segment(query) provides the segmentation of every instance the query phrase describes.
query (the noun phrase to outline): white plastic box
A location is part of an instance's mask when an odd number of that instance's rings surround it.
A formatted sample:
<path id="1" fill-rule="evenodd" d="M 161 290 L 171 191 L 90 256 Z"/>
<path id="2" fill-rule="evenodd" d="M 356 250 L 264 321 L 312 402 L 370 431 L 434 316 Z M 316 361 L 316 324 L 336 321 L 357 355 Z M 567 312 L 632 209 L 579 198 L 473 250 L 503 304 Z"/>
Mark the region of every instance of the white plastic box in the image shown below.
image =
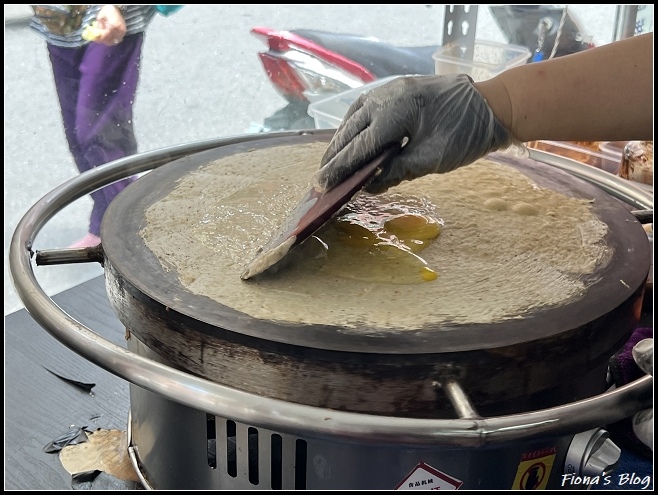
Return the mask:
<path id="1" fill-rule="evenodd" d="M 403 76 L 390 76 L 388 77 L 379 79 L 354 89 L 343 92 L 321 100 L 309 104 L 307 112 L 315 120 L 315 128 L 320 129 L 331 129 L 338 128 L 344 116 L 351 105 L 361 94 L 374 88 L 382 85 L 392 80 Z"/>
<path id="2" fill-rule="evenodd" d="M 526 64 L 532 53 L 527 47 L 511 44 L 503 44 L 487 41 L 475 40 L 472 60 L 465 58 L 467 47 L 459 42 L 450 43 L 439 48 L 433 55 L 435 63 L 435 72 L 438 75 L 467 73 L 475 82 L 487 80 L 510 68 Z"/>

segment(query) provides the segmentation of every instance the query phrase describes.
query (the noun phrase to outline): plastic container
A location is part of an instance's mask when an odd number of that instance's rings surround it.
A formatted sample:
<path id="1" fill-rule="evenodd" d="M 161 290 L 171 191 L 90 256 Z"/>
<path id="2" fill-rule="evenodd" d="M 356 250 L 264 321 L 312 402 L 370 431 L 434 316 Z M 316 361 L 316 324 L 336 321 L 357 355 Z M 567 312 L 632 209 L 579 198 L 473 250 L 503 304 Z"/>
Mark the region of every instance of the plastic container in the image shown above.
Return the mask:
<path id="1" fill-rule="evenodd" d="M 379 79 L 354 89 L 346 91 L 312 103 L 308 105 L 307 113 L 315 120 L 315 128 L 320 129 L 330 129 L 338 127 L 347 111 L 354 101 L 363 93 L 397 78 L 402 76 L 390 76 L 388 77 Z"/>
<path id="2" fill-rule="evenodd" d="M 620 157 L 613 153 L 605 153 L 600 150 L 599 142 L 594 142 L 588 143 L 592 146 L 585 146 L 574 142 L 554 141 L 545 141 L 541 140 L 526 143 L 528 147 L 572 159 L 584 164 L 590 165 L 615 175 L 618 174 L 621 162 Z"/>
<path id="3" fill-rule="evenodd" d="M 617 159 L 621 162 L 623 156 L 624 148 L 628 141 L 604 141 L 599 143 L 599 148 L 602 153 L 610 156 Z"/>
<path id="4" fill-rule="evenodd" d="M 465 44 L 457 42 L 449 43 L 439 48 L 433 55 L 435 63 L 435 74 L 440 75 L 462 73 L 467 74 L 476 82 L 489 79 L 510 68 L 526 64 L 532 53 L 527 47 L 511 44 L 503 44 L 479 40 L 475 40 L 474 45 L 473 60 L 465 59 L 464 55 L 467 49 Z"/>

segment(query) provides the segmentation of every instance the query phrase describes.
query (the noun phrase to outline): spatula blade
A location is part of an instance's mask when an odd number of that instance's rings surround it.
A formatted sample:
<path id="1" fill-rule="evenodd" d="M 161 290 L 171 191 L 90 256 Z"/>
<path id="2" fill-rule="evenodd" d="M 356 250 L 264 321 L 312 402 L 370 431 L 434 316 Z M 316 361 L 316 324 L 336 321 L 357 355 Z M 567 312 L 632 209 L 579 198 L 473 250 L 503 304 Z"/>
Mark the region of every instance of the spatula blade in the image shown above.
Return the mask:
<path id="1" fill-rule="evenodd" d="M 363 167 L 337 186 L 330 190 L 322 193 L 313 188 L 308 191 L 268 242 L 259 251 L 257 255 L 241 275 L 242 280 L 248 280 L 266 271 L 279 262 L 296 246 L 300 244 L 314 233 L 328 221 L 375 177 L 379 169 L 387 163 L 397 152 L 397 148 L 388 150 Z"/>

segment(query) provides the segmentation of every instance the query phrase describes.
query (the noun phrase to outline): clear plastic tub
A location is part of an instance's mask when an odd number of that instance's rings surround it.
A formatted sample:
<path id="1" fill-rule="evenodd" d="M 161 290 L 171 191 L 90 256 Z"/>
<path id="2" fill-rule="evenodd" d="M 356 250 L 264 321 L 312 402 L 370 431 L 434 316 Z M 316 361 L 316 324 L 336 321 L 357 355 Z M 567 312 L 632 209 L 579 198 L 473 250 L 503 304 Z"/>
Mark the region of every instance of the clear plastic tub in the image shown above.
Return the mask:
<path id="1" fill-rule="evenodd" d="M 379 79 L 354 89 L 346 91 L 318 101 L 309 104 L 307 112 L 315 120 L 315 128 L 320 129 L 330 129 L 338 127 L 347 111 L 354 101 L 363 93 L 397 78 L 402 76 L 390 76 L 388 77 Z"/>
<path id="2" fill-rule="evenodd" d="M 624 148 L 628 141 L 604 141 L 599 143 L 599 148 L 602 153 L 608 155 L 617 159 L 621 162 L 623 155 Z"/>
<path id="3" fill-rule="evenodd" d="M 526 143 L 528 147 L 572 159 L 585 164 L 593 166 L 615 175 L 618 174 L 621 162 L 621 157 L 613 153 L 605 153 L 601 151 L 599 142 L 591 142 L 589 147 L 575 142 L 553 141 L 547 141 L 541 140 Z"/>
<path id="4" fill-rule="evenodd" d="M 503 44 L 479 40 L 475 40 L 474 45 L 473 60 L 464 59 L 467 48 L 463 43 L 455 42 L 447 44 L 439 48 L 433 55 L 435 63 L 435 73 L 438 75 L 466 73 L 476 82 L 489 79 L 510 68 L 526 64 L 532 53 L 527 47 L 511 44 Z"/>

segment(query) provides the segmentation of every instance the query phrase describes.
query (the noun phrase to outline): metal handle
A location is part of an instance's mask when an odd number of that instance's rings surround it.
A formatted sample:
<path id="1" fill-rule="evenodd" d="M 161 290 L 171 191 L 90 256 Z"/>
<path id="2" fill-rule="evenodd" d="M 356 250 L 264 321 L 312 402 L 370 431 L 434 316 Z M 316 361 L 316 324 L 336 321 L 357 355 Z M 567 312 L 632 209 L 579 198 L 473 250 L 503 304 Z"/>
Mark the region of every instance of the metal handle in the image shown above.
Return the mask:
<path id="1" fill-rule="evenodd" d="M 104 265 L 104 255 L 101 245 L 85 248 L 77 248 L 46 250 L 41 250 L 36 252 L 35 261 L 38 266 L 42 266 L 66 264 L 70 264 L 94 262 Z"/>
<path id="2" fill-rule="evenodd" d="M 653 210 L 633 210 L 631 213 L 635 216 L 640 223 L 645 224 L 649 223 L 653 223 Z"/>
<path id="3" fill-rule="evenodd" d="M 568 435 L 618 421 L 653 405 L 653 377 L 646 376 L 627 385 L 594 397 L 549 409 L 507 416 L 487 418 L 463 418 L 450 420 L 391 417 L 338 411 L 292 403 L 247 393 L 206 380 L 140 356 L 103 338 L 61 310 L 39 286 L 30 261 L 32 243 L 38 232 L 52 216 L 70 202 L 110 182 L 157 167 L 181 157 L 220 146 L 263 139 L 260 135 L 208 141 L 173 147 L 118 160 L 79 175 L 42 198 L 22 218 L 12 238 L 9 251 L 10 273 L 19 296 L 35 321 L 64 345 L 96 365 L 140 387 L 188 407 L 255 426 L 308 437 L 331 438 L 339 436 L 343 442 L 407 445 L 479 447 L 553 435 Z M 640 208 L 653 208 L 652 198 L 641 190 L 623 192 Z M 308 134 L 326 136 L 335 130 L 270 133 L 266 138 Z M 564 167 L 568 166 L 568 160 L 561 160 Z M 576 169 L 577 162 L 571 162 L 571 168 Z M 463 415 L 472 415 L 471 411 L 465 410 Z"/>

